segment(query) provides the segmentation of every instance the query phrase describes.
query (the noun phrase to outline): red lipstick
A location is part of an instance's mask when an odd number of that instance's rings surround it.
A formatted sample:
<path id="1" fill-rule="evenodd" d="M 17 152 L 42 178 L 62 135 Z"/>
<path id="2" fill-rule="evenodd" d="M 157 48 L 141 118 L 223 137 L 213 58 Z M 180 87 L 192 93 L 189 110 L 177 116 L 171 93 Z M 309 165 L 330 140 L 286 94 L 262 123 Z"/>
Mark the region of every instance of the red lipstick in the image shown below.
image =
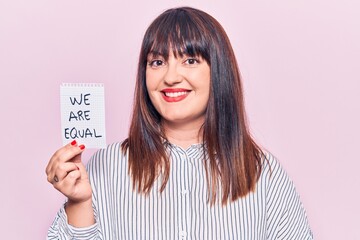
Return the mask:
<path id="1" fill-rule="evenodd" d="M 163 99 L 168 102 L 178 102 L 186 98 L 191 90 L 179 88 L 166 88 L 161 91 L 163 94 Z"/>

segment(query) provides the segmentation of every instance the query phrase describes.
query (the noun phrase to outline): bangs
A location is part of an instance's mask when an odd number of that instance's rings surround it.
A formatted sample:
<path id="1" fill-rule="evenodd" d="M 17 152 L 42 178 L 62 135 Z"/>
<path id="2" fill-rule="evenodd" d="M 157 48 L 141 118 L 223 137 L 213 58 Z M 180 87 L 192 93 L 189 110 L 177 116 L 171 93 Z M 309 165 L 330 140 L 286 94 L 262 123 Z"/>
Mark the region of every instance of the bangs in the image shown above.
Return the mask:
<path id="1" fill-rule="evenodd" d="M 152 54 L 156 56 L 161 55 L 167 61 L 171 50 L 175 57 L 182 57 L 185 55 L 193 57 L 200 56 L 210 64 L 209 45 L 205 38 L 206 34 L 206 29 L 203 25 L 202 21 L 197 20 L 198 16 L 192 16 L 191 13 L 184 11 L 175 11 L 171 12 L 166 12 L 160 16 L 152 23 L 144 37 L 149 41 L 144 41 L 144 50 L 145 56 Z"/>

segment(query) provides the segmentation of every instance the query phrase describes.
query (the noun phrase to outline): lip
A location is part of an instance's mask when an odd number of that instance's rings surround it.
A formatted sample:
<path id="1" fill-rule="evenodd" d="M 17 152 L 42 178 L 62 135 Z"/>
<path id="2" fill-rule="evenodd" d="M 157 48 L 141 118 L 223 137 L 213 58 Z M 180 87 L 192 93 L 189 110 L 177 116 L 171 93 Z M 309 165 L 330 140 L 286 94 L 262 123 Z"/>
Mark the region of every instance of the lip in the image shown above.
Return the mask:
<path id="1" fill-rule="evenodd" d="M 163 98 L 166 102 L 178 102 L 183 100 L 188 96 L 191 91 L 191 90 L 180 88 L 165 88 L 167 89 L 162 89 L 161 91 Z"/>

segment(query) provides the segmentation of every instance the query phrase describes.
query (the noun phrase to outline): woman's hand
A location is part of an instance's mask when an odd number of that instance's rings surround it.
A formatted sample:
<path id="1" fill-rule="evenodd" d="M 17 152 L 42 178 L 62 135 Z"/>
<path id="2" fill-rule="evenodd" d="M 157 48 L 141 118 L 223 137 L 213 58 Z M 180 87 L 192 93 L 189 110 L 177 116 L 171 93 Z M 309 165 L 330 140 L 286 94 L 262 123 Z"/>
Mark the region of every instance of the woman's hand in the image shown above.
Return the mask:
<path id="1" fill-rule="evenodd" d="M 66 210 L 68 223 L 76 227 L 84 227 L 89 226 L 95 223 L 92 205 L 92 192 L 91 187 L 86 170 L 81 161 L 81 154 L 85 148 L 84 144 L 78 146 L 75 140 L 56 151 L 50 160 L 46 169 L 47 179 L 54 187 L 68 198 L 68 202 L 66 204 Z"/>
<path id="2" fill-rule="evenodd" d="M 84 166 L 81 161 L 81 154 L 84 150 L 85 146 L 83 145 L 78 145 L 76 141 L 74 141 L 61 148 L 54 153 L 50 160 L 46 169 L 47 179 L 54 187 L 56 189 L 65 195 L 69 200 L 69 202 L 75 203 L 79 203 L 89 201 L 91 198 L 92 193 L 90 184 L 86 170 Z"/>

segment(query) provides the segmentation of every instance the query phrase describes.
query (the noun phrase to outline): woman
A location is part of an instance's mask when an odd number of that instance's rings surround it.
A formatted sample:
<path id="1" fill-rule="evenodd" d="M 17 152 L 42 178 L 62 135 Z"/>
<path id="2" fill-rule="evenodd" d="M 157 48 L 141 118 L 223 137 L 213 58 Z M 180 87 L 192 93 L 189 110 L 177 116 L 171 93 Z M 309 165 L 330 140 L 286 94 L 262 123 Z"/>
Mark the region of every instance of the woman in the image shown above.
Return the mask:
<path id="1" fill-rule="evenodd" d="M 49 182 L 67 197 L 68 201 L 60 210 L 48 233 L 48 239 L 240 239 L 313 239 L 303 207 L 292 183 L 277 161 L 253 142 L 246 124 L 243 97 L 239 71 L 229 39 L 221 26 L 213 17 L 202 11 L 187 7 L 167 10 L 155 19 L 146 31 L 140 53 L 133 111 L 129 136 L 124 142 L 111 144 L 108 148 L 97 152 L 89 162 L 86 171 L 79 158 L 85 147 L 74 142 L 58 150 L 52 157 L 46 170 Z"/>

